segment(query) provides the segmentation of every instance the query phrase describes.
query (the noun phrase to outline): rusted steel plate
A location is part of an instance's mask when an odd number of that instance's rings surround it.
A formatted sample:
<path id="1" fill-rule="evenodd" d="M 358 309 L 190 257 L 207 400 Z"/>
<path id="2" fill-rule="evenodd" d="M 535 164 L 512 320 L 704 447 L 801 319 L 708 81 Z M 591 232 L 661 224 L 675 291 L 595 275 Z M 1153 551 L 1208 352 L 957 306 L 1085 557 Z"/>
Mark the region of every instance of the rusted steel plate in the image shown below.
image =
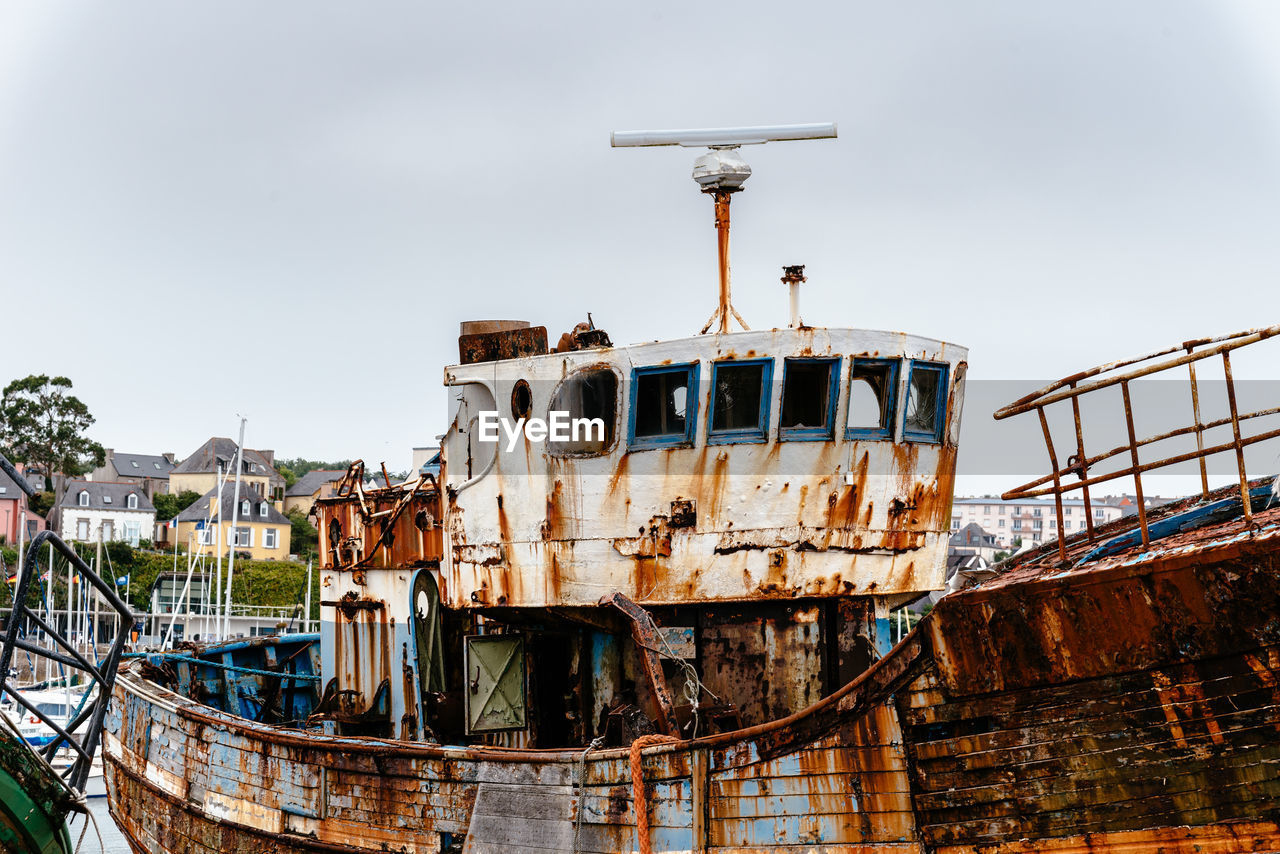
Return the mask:
<path id="1" fill-rule="evenodd" d="M 1193 558 L 1157 557 L 1130 565 L 1115 563 L 1072 578 L 1045 577 L 1039 583 L 1022 585 L 1018 597 L 980 589 L 942 599 L 928 624 L 941 673 L 950 691 L 959 694 L 985 693 L 1162 666 L 1200 658 L 1238 653 L 1268 643 L 1280 642 L 1280 628 L 1274 610 L 1259 603 L 1280 601 L 1280 539 L 1268 541 L 1246 540 L 1199 552 Z"/>
<path id="2" fill-rule="evenodd" d="M 483 333 L 460 335 L 458 340 L 460 364 L 472 364 L 548 354 L 547 331 L 545 327 L 531 327 Z"/>
<path id="3" fill-rule="evenodd" d="M 347 569 L 408 567 L 438 564 L 442 555 L 442 531 L 438 498 L 433 490 L 407 491 L 394 487 L 322 499 L 316 502 L 321 551 L 321 567 L 325 569 Z"/>

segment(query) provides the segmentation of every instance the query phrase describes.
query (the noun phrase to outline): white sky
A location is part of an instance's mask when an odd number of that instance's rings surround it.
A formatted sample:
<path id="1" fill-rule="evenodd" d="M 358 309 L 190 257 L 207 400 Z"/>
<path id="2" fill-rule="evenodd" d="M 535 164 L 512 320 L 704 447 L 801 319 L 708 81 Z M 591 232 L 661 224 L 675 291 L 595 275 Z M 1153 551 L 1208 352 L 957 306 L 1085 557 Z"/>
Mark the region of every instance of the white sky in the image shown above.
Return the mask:
<path id="1" fill-rule="evenodd" d="M 291 456 L 357 458 L 407 468 L 410 446 L 429 443 L 448 423 L 441 367 L 455 359 L 458 321 L 509 316 L 548 326 L 552 341 L 590 311 L 618 344 L 695 333 L 714 306 L 715 262 L 711 209 L 688 176 L 696 149 L 610 150 L 609 130 L 838 121 L 840 139 L 744 149 L 756 173 L 734 205 L 734 301 L 756 328 L 787 322 L 781 264 L 808 264 L 801 311 L 810 324 L 901 329 L 969 345 L 972 380 L 1051 379 L 1094 364 L 1196 337 L 1280 322 L 1280 4 L 1265 2 L 836 2 L 474 4 L 261 2 L 87 4 L 0 2 L 0 293 L 6 324 L 0 383 L 31 373 L 66 374 L 98 420 L 91 435 L 118 450 L 188 454 L 211 435 L 235 436 L 238 412 L 250 417 L 247 444 Z M 985 428 L 990 413 L 968 409 L 968 430 Z"/>

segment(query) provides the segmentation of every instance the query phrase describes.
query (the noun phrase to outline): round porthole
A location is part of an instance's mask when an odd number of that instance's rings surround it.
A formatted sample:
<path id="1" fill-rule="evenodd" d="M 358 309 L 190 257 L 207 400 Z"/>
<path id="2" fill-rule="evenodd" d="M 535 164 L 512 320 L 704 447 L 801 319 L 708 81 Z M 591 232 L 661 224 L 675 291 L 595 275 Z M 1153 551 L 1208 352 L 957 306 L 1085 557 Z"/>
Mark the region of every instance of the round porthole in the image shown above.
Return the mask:
<path id="1" fill-rule="evenodd" d="M 522 379 L 517 381 L 513 389 L 511 399 L 511 407 L 513 415 L 516 419 L 528 418 L 532 409 L 532 393 L 528 382 Z"/>

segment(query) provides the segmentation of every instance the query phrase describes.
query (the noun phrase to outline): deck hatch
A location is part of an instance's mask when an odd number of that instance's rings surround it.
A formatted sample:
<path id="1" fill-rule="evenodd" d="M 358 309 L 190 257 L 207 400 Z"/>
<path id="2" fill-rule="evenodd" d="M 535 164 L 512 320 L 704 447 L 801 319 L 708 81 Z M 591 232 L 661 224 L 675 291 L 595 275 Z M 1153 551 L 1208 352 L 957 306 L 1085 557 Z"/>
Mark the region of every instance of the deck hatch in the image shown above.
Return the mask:
<path id="1" fill-rule="evenodd" d="M 464 663 L 467 682 L 465 697 L 467 734 L 523 729 L 526 725 L 526 687 L 524 645 L 521 635 L 471 635 L 465 638 Z"/>

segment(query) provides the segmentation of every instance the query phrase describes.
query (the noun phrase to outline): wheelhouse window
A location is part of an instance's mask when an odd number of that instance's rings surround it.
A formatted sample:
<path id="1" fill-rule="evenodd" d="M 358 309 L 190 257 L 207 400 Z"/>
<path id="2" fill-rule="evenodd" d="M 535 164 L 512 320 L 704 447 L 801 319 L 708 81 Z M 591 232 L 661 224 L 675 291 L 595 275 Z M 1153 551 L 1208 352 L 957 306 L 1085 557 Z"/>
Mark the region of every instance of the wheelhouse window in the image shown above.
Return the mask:
<path id="1" fill-rule="evenodd" d="M 765 441 L 769 422 L 770 394 L 773 360 L 715 362 L 712 367 L 712 389 L 707 442 L 716 444 Z"/>
<path id="2" fill-rule="evenodd" d="M 634 369 L 631 389 L 630 444 L 633 449 L 640 449 L 687 445 L 693 442 L 697 407 L 696 393 L 698 366 L 694 363 L 684 365 L 638 368 Z"/>
<path id="3" fill-rule="evenodd" d="M 895 359 L 874 359 L 854 358 L 850 375 L 848 413 L 846 427 L 846 438 L 884 440 L 893 438 L 898 382 L 899 361 Z"/>
<path id="4" fill-rule="evenodd" d="M 911 361 L 908 395 L 904 419 L 904 438 L 911 441 L 941 443 L 945 424 L 948 364 Z"/>
<path id="5" fill-rule="evenodd" d="M 547 446 L 549 452 L 558 455 L 572 455 L 585 456 L 606 453 L 613 445 L 616 432 L 618 377 L 613 370 L 601 367 L 583 369 L 565 378 L 553 393 L 549 408 L 549 412 L 566 412 L 570 420 L 570 437 L 568 441 L 548 441 Z M 576 434 L 571 426 L 575 423 L 582 423 L 583 427 Z M 597 421 L 603 425 L 603 432 L 594 425 Z"/>
<path id="6" fill-rule="evenodd" d="M 820 358 L 787 358 L 784 365 L 782 400 L 779 427 L 779 439 L 820 441 L 832 439 L 840 360 Z"/>

